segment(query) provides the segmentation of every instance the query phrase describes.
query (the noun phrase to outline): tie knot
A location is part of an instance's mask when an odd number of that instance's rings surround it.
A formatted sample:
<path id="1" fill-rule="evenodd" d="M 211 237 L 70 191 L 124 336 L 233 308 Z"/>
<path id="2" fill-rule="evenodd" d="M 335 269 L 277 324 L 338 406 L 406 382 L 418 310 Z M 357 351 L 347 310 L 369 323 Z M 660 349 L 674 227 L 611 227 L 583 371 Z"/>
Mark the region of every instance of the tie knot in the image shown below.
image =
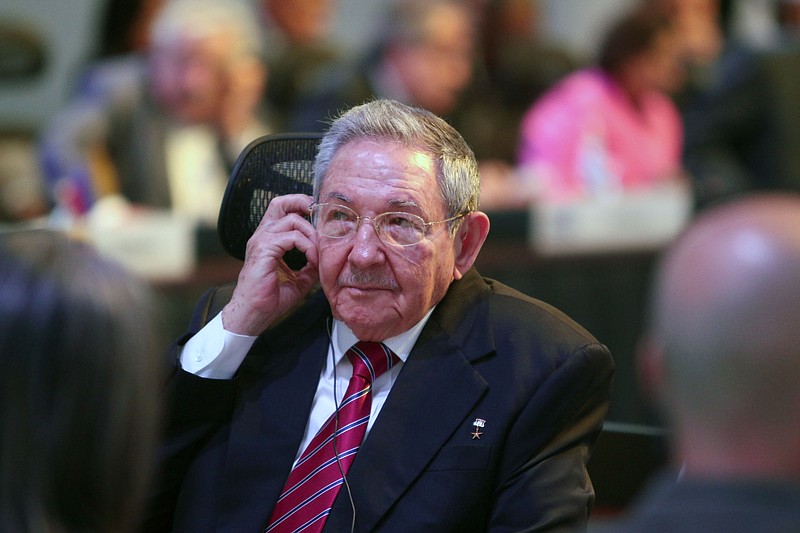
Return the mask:
<path id="1" fill-rule="evenodd" d="M 358 375 L 371 383 L 378 377 L 391 367 L 398 359 L 396 355 L 384 344 L 377 342 L 372 342 L 360 341 L 347 351 L 347 355 L 353 367 L 353 374 Z"/>

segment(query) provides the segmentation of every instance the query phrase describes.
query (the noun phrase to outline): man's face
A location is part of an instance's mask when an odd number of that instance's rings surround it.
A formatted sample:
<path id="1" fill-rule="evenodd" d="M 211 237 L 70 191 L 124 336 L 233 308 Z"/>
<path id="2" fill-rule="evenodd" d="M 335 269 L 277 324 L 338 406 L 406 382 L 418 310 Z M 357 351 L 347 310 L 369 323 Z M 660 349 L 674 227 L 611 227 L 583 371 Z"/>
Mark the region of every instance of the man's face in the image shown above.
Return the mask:
<path id="1" fill-rule="evenodd" d="M 229 81 L 230 60 L 233 41 L 230 35 L 221 34 L 200 38 L 190 38 L 178 39 L 166 46 L 155 48 L 151 54 L 151 80 L 154 97 L 166 112 L 176 119 L 188 123 L 210 123 L 216 118 L 223 103 Z"/>
<path id="2" fill-rule="evenodd" d="M 426 39 L 419 43 L 398 45 L 393 51 L 395 63 L 399 69 L 407 90 L 413 99 L 413 103 L 441 115 L 446 115 L 452 112 L 456 106 L 461 95 L 472 79 L 474 36 L 470 20 L 467 12 L 452 6 L 442 6 L 432 12 L 426 25 Z"/>
<path id="3" fill-rule="evenodd" d="M 361 340 L 380 341 L 404 332 L 418 322 L 443 296 L 454 277 L 454 245 L 446 224 L 437 224 L 431 227 L 423 241 L 416 245 L 401 247 L 385 244 L 379 239 L 371 220 L 362 220 L 353 238 L 333 239 L 319 235 L 320 277 L 322 287 L 331 304 L 334 317 L 345 322 Z M 333 158 L 320 193 L 320 202 L 337 203 L 349 207 L 361 216 L 372 217 L 388 211 L 408 212 L 422 217 L 426 222 L 442 220 L 447 217 L 436 179 L 434 161 L 428 154 L 390 141 L 354 140 L 342 147 Z"/>

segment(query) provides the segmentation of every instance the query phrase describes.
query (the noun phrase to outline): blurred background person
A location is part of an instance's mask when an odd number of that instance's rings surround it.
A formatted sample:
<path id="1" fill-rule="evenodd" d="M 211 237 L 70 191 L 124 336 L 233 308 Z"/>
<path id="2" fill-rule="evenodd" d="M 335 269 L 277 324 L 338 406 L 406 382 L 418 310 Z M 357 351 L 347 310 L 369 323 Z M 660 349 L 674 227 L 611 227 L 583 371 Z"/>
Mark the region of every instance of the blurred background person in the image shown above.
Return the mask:
<path id="1" fill-rule="evenodd" d="M 260 111 L 267 73 L 260 55 L 261 35 L 258 21 L 247 4 L 238 1 L 210 0 L 171 0 L 160 9 L 151 26 L 148 53 L 137 72 L 126 85 L 115 83 L 114 90 L 103 92 L 101 98 L 79 98 L 66 109 L 43 135 L 42 150 L 45 171 L 51 185 L 55 202 L 73 212 L 82 213 L 101 197 L 116 195 L 131 203 L 156 208 L 169 208 L 201 223 L 214 224 L 231 166 L 242 149 L 252 140 L 271 131 Z"/>
<path id="2" fill-rule="evenodd" d="M 674 21 L 661 7 L 645 2 L 626 14 L 610 28 L 601 47 L 597 64 L 575 72 L 559 82 L 534 103 L 523 118 L 518 156 L 521 180 L 533 180 L 537 197 L 546 200 L 570 200 L 605 193 L 618 194 L 622 191 L 652 187 L 660 183 L 678 180 L 682 174 L 681 151 L 683 133 L 680 116 L 669 95 L 679 88 L 684 78 L 680 60 L 680 41 Z M 528 203 L 533 199 L 509 185 L 512 201 Z"/>
<path id="3" fill-rule="evenodd" d="M 163 341 L 155 328 L 158 318 L 150 288 L 115 264 L 98 257 L 88 246 L 69 240 L 60 233 L 34 230 L 0 234 L 0 437 L 0 530 L 7 532 L 133 532 L 151 473 L 159 422 L 164 362 L 161 357 Z"/>
<path id="4" fill-rule="evenodd" d="M 800 331 L 796 325 L 800 310 L 800 195 L 764 193 L 713 206 L 699 216 L 666 253 L 658 268 L 651 297 L 650 324 L 638 355 L 644 384 L 657 400 L 669 424 L 673 469 L 657 476 L 625 520 L 601 531 L 709 532 L 800 531 Z"/>
<path id="5" fill-rule="evenodd" d="M 150 46 L 150 30 L 153 20 L 167 0 L 108 0 L 103 3 L 96 32 L 96 43 L 88 60 L 77 69 L 74 86 L 70 98 L 108 99 L 115 90 L 125 91 L 130 85 L 136 84 L 141 74 L 142 66 Z"/>
<path id="6" fill-rule="evenodd" d="M 481 202 L 486 208 L 498 210 L 507 207 L 522 207 L 531 196 L 522 189 L 521 180 L 513 180 L 522 118 L 529 107 L 558 81 L 582 65 L 576 54 L 549 39 L 544 32 L 541 0 L 489 0 L 484 2 L 479 21 L 478 46 L 474 79 L 465 92 L 464 102 L 452 120 L 474 151 L 479 162 L 482 185 Z"/>
<path id="7" fill-rule="evenodd" d="M 133 53 L 146 53 L 149 47 L 150 25 L 158 12 L 166 0 L 108 0 L 104 4 L 101 16 L 101 24 L 94 59 L 99 60 L 124 56 Z"/>
<path id="8" fill-rule="evenodd" d="M 464 102 L 456 115 L 454 124 L 464 136 L 480 162 L 496 161 L 509 165 L 515 163 L 521 118 L 530 105 L 557 81 L 577 68 L 581 62 L 568 49 L 550 40 L 544 33 L 541 0 L 485 0 L 478 20 L 477 50 L 475 56 L 476 66 L 472 82 L 465 92 Z"/>
<path id="9" fill-rule="evenodd" d="M 331 74 L 321 88 L 299 101 L 289 125 L 290 129 L 301 131 L 322 131 L 329 119 L 339 111 L 375 98 L 388 98 L 425 108 L 441 116 L 450 118 L 457 108 L 464 91 L 472 79 L 475 48 L 476 27 L 469 3 L 456 0 L 400 0 L 392 5 L 387 15 L 381 41 L 365 60 Z"/>
<path id="10" fill-rule="evenodd" d="M 687 79 L 681 90 L 692 82 L 697 82 L 701 80 L 706 67 L 717 59 L 725 46 L 727 32 L 732 14 L 733 3 L 729 0 L 649 0 L 655 4 L 666 10 L 674 19 L 680 35 L 682 58 L 687 68 Z M 694 73 L 698 79 L 691 78 Z"/>
<path id="11" fill-rule="evenodd" d="M 288 118 L 304 95 L 312 92 L 345 61 L 345 55 L 331 35 L 338 7 L 338 0 L 257 0 L 265 35 L 264 56 L 269 74 L 269 82 L 266 88 L 265 99 L 277 128 L 285 129 Z"/>
<path id="12" fill-rule="evenodd" d="M 800 0 L 778 0 L 777 11 L 777 18 L 781 40 L 785 40 L 789 41 L 791 45 L 796 45 L 800 39 Z"/>
<path id="13" fill-rule="evenodd" d="M 46 197 L 46 193 L 37 159 L 37 152 L 34 145 L 23 135 L 12 135 L 4 136 L 0 135 L 0 224 L 28 223 L 47 216 L 50 206 Z"/>
<path id="14" fill-rule="evenodd" d="M 690 81 L 677 99 L 685 124 L 684 165 L 691 176 L 697 207 L 703 208 L 721 199 L 756 190 L 787 189 L 800 190 L 800 157 L 796 149 L 800 134 L 800 91 L 800 39 L 792 38 L 792 9 L 797 7 L 796 1 L 776 0 L 773 7 L 776 24 L 772 38 L 756 44 L 736 34 L 736 3 L 731 0 L 665 0 L 672 4 L 682 20 L 696 19 L 695 27 L 706 27 L 705 35 L 719 35 L 720 41 L 716 47 L 709 41 L 705 54 L 690 56 Z"/>

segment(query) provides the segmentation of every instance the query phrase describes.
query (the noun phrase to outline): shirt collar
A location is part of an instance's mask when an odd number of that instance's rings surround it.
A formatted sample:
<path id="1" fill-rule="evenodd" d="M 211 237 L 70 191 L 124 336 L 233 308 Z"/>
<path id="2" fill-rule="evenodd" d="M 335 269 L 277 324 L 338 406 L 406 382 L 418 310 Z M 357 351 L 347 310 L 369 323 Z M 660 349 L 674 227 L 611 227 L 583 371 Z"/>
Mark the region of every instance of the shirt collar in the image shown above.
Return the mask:
<path id="1" fill-rule="evenodd" d="M 406 361 L 423 328 L 432 314 L 434 307 L 426 313 L 420 321 L 407 331 L 396 336 L 381 341 L 394 352 L 402 362 Z M 338 365 L 349 348 L 359 341 L 359 340 L 346 324 L 338 320 L 334 320 L 331 336 L 332 345 L 334 349 L 335 364 Z M 333 372 L 333 368 L 326 368 L 325 373 L 331 377 Z"/>

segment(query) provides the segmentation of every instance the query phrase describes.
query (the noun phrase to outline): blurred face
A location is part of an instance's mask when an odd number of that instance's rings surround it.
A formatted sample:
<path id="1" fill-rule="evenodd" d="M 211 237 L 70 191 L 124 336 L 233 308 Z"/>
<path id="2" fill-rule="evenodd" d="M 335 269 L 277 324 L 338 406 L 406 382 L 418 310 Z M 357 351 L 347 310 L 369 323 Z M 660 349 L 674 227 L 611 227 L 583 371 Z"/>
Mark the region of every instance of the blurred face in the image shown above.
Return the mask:
<path id="1" fill-rule="evenodd" d="M 797 2 L 784 0 L 780 2 L 778 13 L 778 20 L 781 27 L 784 31 L 796 36 L 800 31 L 800 6 Z"/>
<path id="2" fill-rule="evenodd" d="M 720 18 L 720 0 L 672 0 L 677 26 L 679 30 L 685 59 L 691 64 L 706 65 L 717 58 L 723 44 L 722 28 Z"/>
<path id="3" fill-rule="evenodd" d="M 129 50 L 139 52 L 145 52 L 149 47 L 149 29 L 165 0 L 141 0 L 139 8 L 131 24 L 127 38 Z"/>
<path id="4" fill-rule="evenodd" d="M 361 340 L 382 340 L 406 331 L 420 320 L 443 296 L 454 277 L 455 268 L 454 241 L 444 224 L 433 225 L 424 240 L 415 246 L 399 247 L 385 244 L 379 239 L 371 220 L 362 220 L 353 238 L 333 239 L 319 235 L 320 277 L 322 287 L 331 304 L 334 317 L 345 322 Z M 429 222 L 446 219 L 445 208 L 436 179 L 433 159 L 427 154 L 392 142 L 364 140 L 355 140 L 342 147 L 333 159 L 320 193 L 320 202 L 335 202 L 351 208 L 362 217 L 372 217 L 388 211 L 399 211 L 415 214 Z"/>
<path id="5" fill-rule="evenodd" d="M 220 34 L 199 38 L 182 38 L 168 44 L 155 47 L 150 53 L 152 92 L 157 103 L 170 115 L 177 120 L 188 123 L 211 122 L 218 115 L 228 88 L 231 56 L 234 40 L 231 35 Z"/>
<path id="6" fill-rule="evenodd" d="M 674 30 L 665 30 L 655 38 L 650 49 L 633 58 L 626 67 L 628 83 L 634 94 L 642 91 L 655 90 L 667 93 L 673 93 L 680 89 L 685 81 L 686 75 L 682 59 L 683 50 L 678 33 Z"/>
<path id="7" fill-rule="evenodd" d="M 262 0 L 265 8 L 275 22 L 292 42 L 305 43 L 311 43 L 321 40 L 327 36 L 335 14 L 336 4 L 335 0 Z"/>
<path id="8" fill-rule="evenodd" d="M 645 61 L 645 76 L 649 77 L 650 82 L 654 88 L 669 93 L 679 90 L 685 80 L 685 75 L 682 57 L 683 51 L 679 37 L 676 31 L 666 31 L 657 38 Z"/>
<path id="9" fill-rule="evenodd" d="M 441 115 L 449 114 L 456 105 L 459 97 L 471 80 L 473 63 L 473 43 L 474 37 L 471 22 L 466 11 L 452 6 L 440 6 L 432 11 L 426 24 L 424 42 L 400 45 L 393 50 L 393 58 L 408 91 L 413 99 L 413 103 Z"/>

